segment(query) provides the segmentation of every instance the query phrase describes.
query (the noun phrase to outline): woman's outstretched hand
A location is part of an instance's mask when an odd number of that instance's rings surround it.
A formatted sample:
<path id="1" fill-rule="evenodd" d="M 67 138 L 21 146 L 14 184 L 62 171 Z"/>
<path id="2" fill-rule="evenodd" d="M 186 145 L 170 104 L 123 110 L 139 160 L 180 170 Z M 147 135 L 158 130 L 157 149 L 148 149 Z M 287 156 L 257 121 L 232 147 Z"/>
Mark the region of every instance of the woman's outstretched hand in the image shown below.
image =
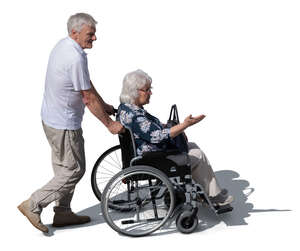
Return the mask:
<path id="1" fill-rule="evenodd" d="M 184 122 L 181 123 L 172 127 L 171 126 L 170 133 L 170 137 L 173 138 L 175 137 L 181 133 L 187 128 L 199 122 L 205 118 L 205 115 L 201 115 L 194 117 L 191 115 L 189 115 L 189 116 L 185 118 Z"/>
<path id="2" fill-rule="evenodd" d="M 190 115 L 187 117 L 185 119 L 183 123 L 188 127 L 193 125 L 199 122 L 205 118 L 205 115 L 201 114 L 203 115 L 201 115 L 194 117 L 191 115 Z"/>

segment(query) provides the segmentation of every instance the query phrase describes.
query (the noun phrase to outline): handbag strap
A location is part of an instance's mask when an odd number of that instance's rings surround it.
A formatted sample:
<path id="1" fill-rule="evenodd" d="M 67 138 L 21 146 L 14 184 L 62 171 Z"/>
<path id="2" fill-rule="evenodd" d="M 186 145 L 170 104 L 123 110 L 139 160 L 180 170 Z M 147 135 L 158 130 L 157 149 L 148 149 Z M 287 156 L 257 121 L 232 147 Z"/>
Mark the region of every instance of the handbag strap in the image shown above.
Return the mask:
<path id="1" fill-rule="evenodd" d="M 169 118 L 169 122 L 171 120 L 175 122 L 179 123 L 179 119 L 178 112 L 176 104 L 172 105 Z M 172 117 L 173 115 L 173 119 Z"/>

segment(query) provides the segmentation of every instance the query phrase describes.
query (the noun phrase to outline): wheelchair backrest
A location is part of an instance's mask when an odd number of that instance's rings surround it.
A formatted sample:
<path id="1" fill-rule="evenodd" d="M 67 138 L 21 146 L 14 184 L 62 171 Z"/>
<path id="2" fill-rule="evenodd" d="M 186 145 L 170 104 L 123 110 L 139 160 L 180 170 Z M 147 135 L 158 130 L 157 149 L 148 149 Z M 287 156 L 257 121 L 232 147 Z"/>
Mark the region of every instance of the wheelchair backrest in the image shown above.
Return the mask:
<path id="1" fill-rule="evenodd" d="M 133 135 L 130 129 L 125 127 L 125 132 L 121 134 L 119 134 L 119 140 L 121 148 L 122 159 L 123 169 L 130 166 L 130 162 L 133 158 L 137 156 L 136 151 L 135 141 L 134 140 Z"/>

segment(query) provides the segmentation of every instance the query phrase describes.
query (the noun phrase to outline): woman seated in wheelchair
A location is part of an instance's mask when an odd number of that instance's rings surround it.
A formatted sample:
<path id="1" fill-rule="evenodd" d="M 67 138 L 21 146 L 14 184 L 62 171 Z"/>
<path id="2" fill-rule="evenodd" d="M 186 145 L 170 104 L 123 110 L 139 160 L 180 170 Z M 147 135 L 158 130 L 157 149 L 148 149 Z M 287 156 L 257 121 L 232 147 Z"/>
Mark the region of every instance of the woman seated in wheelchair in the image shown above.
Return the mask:
<path id="1" fill-rule="evenodd" d="M 137 70 L 129 73 L 124 77 L 122 91 L 120 97 L 121 104 L 119 106 L 117 119 L 125 126 L 131 129 L 134 137 L 137 152 L 138 156 L 150 151 L 162 151 L 167 149 L 170 144 L 171 139 L 184 132 L 185 129 L 201 121 L 206 116 L 202 115 L 195 117 L 189 116 L 181 123 L 170 128 L 166 128 L 165 125 L 160 122 L 159 119 L 151 115 L 145 110 L 143 106 L 149 103 L 152 94 L 151 89 L 152 79 L 146 73 L 141 70 Z M 233 201 L 233 197 L 229 195 L 226 189 L 221 189 L 218 184 L 215 175 L 207 158 L 201 149 L 194 143 L 188 141 L 188 153 L 192 170 L 192 177 L 195 182 L 201 185 L 214 204 L 221 206 L 229 204 Z M 187 154 L 178 154 L 169 156 L 167 157 L 179 165 L 186 162 Z"/>

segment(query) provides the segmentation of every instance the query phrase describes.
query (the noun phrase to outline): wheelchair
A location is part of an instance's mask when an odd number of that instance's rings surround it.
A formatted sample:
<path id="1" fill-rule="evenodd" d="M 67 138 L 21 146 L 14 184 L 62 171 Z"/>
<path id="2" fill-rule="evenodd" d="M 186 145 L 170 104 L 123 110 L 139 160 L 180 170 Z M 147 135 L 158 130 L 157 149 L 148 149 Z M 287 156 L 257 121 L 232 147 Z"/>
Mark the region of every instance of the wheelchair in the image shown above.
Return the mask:
<path id="1" fill-rule="evenodd" d="M 192 181 L 190 164 L 186 163 L 181 166 L 167 158 L 170 155 L 180 154 L 176 150 L 168 152 L 149 152 L 145 153 L 141 156 L 137 155 L 132 132 L 129 128 L 125 128 L 125 132 L 119 135 L 120 144 L 110 148 L 101 155 L 96 162 L 93 168 L 91 179 L 91 183 L 94 194 L 101 202 L 101 206 L 103 217 L 110 227 L 119 233 L 129 236 L 135 237 L 148 235 L 159 229 L 162 229 L 164 224 L 172 219 L 176 218 L 176 226 L 178 230 L 183 233 L 192 233 L 198 227 L 198 218 L 197 213 L 199 204 L 210 207 L 216 214 L 220 214 L 232 211 L 231 205 L 227 205 L 222 207 L 213 205 L 208 196 L 204 191 L 200 184 L 196 184 Z"/>

